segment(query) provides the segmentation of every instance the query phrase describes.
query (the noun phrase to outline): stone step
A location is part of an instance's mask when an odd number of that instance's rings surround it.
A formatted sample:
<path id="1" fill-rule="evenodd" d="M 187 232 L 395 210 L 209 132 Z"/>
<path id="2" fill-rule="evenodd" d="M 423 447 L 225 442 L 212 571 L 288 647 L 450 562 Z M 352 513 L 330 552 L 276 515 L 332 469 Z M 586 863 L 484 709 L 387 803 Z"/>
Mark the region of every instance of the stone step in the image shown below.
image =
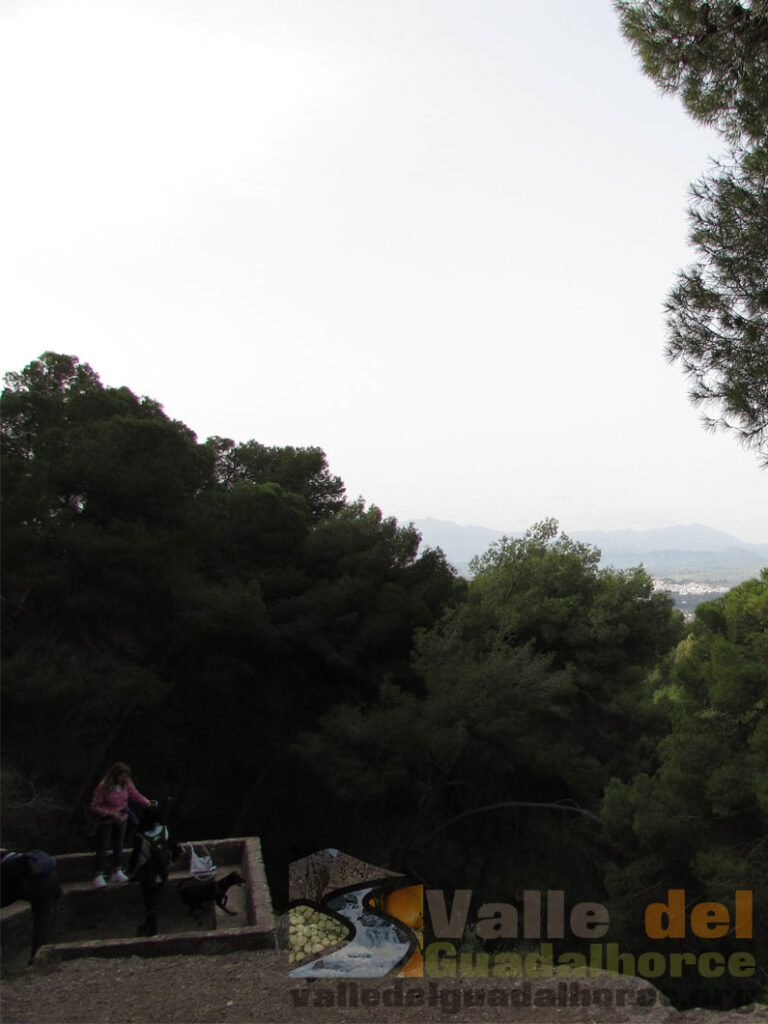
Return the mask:
<path id="1" fill-rule="evenodd" d="M 92 880 L 93 854 L 70 854 L 56 857 L 63 894 L 56 906 L 52 936 L 57 956 L 64 958 L 79 956 L 158 955 L 178 953 L 221 952 L 239 948 L 276 948 L 275 925 L 268 886 L 265 878 L 258 837 L 205 841 L 217 865 L 217 878 L 236 868 L 243 875 L 246 885 L 229 889 L 227 908 L 236 912 L 231 916 L 214 907 L 203 913 L 203 924 L 196 923 L 176 891 L 179 880 L 190 876 L 187 870 L 173 870 L 160 895 L 158 918 L 160 936 L 149 939 L 136 939 L 136 929 L 145 920 L 140 888 L 135 884 L 109 882 L 103 887 L 95 887 Z M 29 944 L 31 937 L 31 910 L 27 904 L 19 903 L 3 909 L 0 915 L 0 930 L 4 947 L 15 948 Z"/>

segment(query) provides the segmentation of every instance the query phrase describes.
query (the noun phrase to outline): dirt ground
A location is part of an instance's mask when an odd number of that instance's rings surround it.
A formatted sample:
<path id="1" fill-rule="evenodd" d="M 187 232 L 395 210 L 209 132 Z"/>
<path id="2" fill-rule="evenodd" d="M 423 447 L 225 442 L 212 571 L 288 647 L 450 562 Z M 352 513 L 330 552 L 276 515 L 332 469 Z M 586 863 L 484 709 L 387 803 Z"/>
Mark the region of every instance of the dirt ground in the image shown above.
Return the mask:
<path id="1" fill-rule="evenodd" d="M 690 1011 L 681 1014 L 651 995 L 652 1005 L 637 1005 L 650 991 L 648 984 L 634 979 L 583 980 L 576 993 L 559 987 L 557 979 L 535 984 L 527 993 L 517 984 L 481 979 L 444 980 L 438 983 L 419 979 L 386 979 L 341 983 L 331 979 L 308 981 L 289 978 L 286 953 L 242 952 L 225 955 L 113 959 L 81 959 L 60 963 L 51 957 L 27 969 L 20 964 L 5 964 L 0 989 L 0 1019 L 3 1024 L 171 1024 L 310 1024 L 409 1024 L 413 1022 L 505 1022 L 540 1024 L 553 1020 L 565 1024 L 618 1024 L 623 1021 L 665 1024 L 741 1024 L 768 1024 L 768 1006 L 745 1007 L 729 1014 Z M 554 1006 L 512 1005 L 517 1000 L 545 1001 L 541 991 L 548 986 Z M 599 985 L 603 988 L 598 1007 L 583 991 Z M 556 1005 L 558 1001 L 576 1000 L 578 1005 Z"/>

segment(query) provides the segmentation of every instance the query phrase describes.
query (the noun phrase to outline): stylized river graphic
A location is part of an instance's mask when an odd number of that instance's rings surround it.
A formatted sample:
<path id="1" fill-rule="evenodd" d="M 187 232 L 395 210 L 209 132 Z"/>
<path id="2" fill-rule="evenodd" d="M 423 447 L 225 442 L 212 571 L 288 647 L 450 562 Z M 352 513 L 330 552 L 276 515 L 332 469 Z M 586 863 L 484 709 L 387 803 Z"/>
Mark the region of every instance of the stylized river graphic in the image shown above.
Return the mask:
<path id="1" fill-rule="evenodd" d="M 412 939 L 407 928 L 380 914 L 365 904 L 366 897 L 376 890 L 378 886 L 369 886 L 332 895 L 321 904 L 341 916 L 352 930 L 352 937 L 344 947 L 305 964 L 291 971 L 290 977 L 383 977 L 405 959 L 411 948 Z"/>

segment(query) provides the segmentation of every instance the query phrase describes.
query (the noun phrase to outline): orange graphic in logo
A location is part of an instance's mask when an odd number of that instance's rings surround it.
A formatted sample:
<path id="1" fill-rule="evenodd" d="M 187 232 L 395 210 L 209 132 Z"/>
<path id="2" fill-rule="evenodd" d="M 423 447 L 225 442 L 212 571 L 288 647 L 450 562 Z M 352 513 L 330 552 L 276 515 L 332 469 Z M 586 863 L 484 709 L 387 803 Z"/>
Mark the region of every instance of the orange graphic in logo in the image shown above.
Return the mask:
<path id="1" fill-rule="evenodd" d="M 384 912 L 405 924 L 415 933 L 418 944 L 417 948 L 410 959 L 397 974 L 403 977 L 423 977 L 423 885 L 417 885 L 396 890 L 387 894 L 384 898 L 382 908 Z"/>

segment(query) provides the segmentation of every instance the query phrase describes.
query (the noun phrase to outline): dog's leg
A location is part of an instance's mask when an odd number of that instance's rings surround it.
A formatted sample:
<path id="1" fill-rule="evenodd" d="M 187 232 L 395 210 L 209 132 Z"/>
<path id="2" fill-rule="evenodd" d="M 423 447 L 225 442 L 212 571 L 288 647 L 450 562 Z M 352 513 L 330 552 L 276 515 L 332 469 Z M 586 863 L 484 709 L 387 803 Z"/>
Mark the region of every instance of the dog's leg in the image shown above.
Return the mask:
<path id="1" fill-rule="evenodd" d="M 216 905 L 227 914 L 234 917 L 237 913 L 237 911 L 229 910 L 227 907 L 228 897 L 228 893 L 224 892 L 218 897 L 216 901 Z"/>

